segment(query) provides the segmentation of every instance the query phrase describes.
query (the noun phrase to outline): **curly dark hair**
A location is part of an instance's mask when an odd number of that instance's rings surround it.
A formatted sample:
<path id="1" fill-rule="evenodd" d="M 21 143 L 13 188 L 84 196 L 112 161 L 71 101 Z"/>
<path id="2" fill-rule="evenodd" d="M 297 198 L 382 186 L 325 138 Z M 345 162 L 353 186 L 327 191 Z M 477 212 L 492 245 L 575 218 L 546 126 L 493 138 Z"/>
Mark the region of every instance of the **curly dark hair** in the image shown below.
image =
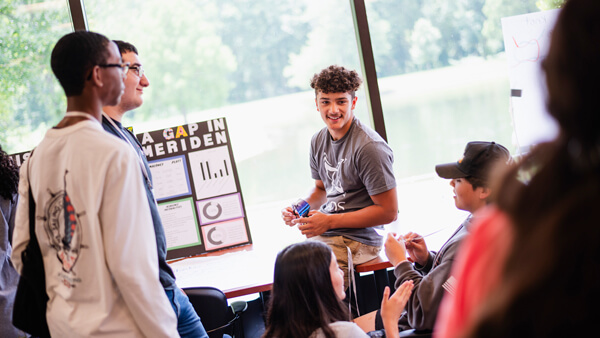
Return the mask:
<path id="1" fill-rule="evenodd" d="M 359 88 L 363 81 L 355 70 L 349 70 L 341 66 L 332 65 L 327 68 L 323 69 L 319 74 L 315 74 L 311 80 L 311 86 L 315 91 L 315 95 L 320 91 L 327 94 L 332 93 L 350 93 L 353 99 L 355 95 L 355 91 Z"/>
<path id="2" fill-rule="evenodd" d="M 0 196 L 8 200 L 12 200 L 13 195 L 17 192 L 18 187 L 19 175 L 19 170 L 14 162 L 2 148 L 0 145 Z"/>

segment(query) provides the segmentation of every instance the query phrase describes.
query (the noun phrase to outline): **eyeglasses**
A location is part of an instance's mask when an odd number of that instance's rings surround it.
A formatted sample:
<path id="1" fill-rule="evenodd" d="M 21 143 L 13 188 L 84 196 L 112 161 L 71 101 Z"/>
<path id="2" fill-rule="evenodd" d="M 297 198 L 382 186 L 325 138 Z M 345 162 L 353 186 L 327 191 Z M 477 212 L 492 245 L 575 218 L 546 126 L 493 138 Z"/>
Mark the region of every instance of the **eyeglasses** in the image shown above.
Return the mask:
<path id="1" fill-rule="evenodd" d="M 142 66 L 141 65 L 139 66 L 131 66 L 130 65 L 129 70 L 131 70 L 140 78 L 142 78 L 144 74 L 144 70 Z"/>
<path id="2" fill-rule="evenodd" d="M 116 64 L 99 64 L 98 66 L 102 68 L 116 67 L 121 68 L 123 78 L 127 77 L 126 76 L 126 74 L 130 66 L 130 63 L 128 62 L 124 63 Z"/>

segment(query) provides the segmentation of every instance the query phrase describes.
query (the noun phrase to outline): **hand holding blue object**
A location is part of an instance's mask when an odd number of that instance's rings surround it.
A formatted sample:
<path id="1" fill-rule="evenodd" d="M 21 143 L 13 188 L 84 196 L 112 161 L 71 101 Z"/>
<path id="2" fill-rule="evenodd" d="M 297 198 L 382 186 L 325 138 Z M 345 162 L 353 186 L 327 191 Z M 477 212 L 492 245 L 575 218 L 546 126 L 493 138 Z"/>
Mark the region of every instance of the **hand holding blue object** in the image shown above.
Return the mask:
<path id="1" fill-rule="evenodd" d="M 304 199 L 300 199 L 293 204 L 292 203 L 292 208 L 295 214 L 299 216 L 300 217 L 307 217 L 310 210 L 310 206 Z"/>

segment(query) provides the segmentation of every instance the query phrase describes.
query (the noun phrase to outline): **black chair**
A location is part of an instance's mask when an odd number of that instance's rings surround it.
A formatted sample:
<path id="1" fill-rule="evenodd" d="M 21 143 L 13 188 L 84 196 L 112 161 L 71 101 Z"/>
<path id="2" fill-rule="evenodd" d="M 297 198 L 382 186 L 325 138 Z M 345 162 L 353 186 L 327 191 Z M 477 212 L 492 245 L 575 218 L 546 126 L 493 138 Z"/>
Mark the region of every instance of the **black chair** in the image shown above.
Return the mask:
<path id="1" fill-rule="evenodd" d="M 243 338 L 243 329 L 241 325 L 241 315 L 247 308 L 247 303 L 243 301 L 238 301 L 234 302 L 229 306 L 225 294 L 219 289 L 212 287 L 191 287 L 189 288 L 183 288 L 196 312 L 199 316 L 210 338 L 221 338 L 226 334 L 233 337 Z"/>
<path id="2" fill-rule="evenodd" d="M 400 332 L 400 337 L 414 337 L 431 338 L 432 336 L 432 331 L 427 330 L 419 331 L 412 329 L 408 329 L 410 330 L 405 330 Z"/>

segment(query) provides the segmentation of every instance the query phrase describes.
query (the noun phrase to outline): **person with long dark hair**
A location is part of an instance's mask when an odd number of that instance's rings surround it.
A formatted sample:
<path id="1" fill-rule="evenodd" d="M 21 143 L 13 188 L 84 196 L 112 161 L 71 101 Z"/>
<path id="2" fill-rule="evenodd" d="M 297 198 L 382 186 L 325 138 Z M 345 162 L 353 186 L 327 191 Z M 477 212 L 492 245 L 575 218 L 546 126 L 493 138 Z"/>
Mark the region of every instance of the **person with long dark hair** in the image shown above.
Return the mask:
<path id="1" fill-rule="evenodd" d="M 345 293 L 343 273 L 339 267 L 330 247 L 320 241 L 305 241 L 288 246 L 277 255 L 274 271 L 274 277 L 271 296 L 266 321 L 266 330 L 262 337 L 297 338 L 369 337 L 355 324 L 348 321 L 349 317 L 347 306 L 342 301 L 345 297 Z M 413 285 L 411 281 L 401 285 L 391 297 L 389 287 L 385 289 L 382 305 L 382 315 L 388 337 L 399 337 L 397 321 L 408 299 Z"/>
<path id="2" fill-rule="evenodd" d="M 19 170 L 14 162 L 0 146 L 0 256 L 0 336 L 8 338 L 13 337 L 20 337 L 25 336 L 23 332 L 12 325 L 12 312 L 19 276 L 12 263 L 10 256 L 12 249 L 12 236 L 14 225 L 18 195 Z"/>
<path id="3" fill-rule="evenodd" d="M 538 146 L 522 161 L 507 172 L 499 185 L 496 208 L 490 211 L 485 224 L 467 243 L 462 261 L 486 262 L 485 268 L 471 269 L 472 264 L 463 264 L 463 269 L 458 268 L 456 295 L 449 299 L 436 331 L 442 337 L 561 337 L 586 336 L 593 328 L 600 297 L 600 115 L 597 96 L 600 91 L 600 2 L 596 0 L 568 0 L 561 11 L 552 34 L 550 49 L 542 65 L 545 72 L 548 91 L 547 107 L 550 114 L 559 124 L 559 135 L 552 141 Z M 458 321 L 451 315 L 466 310 Z M 475 297 L 471 292 L 474 288 L 480 288 Z"/>

